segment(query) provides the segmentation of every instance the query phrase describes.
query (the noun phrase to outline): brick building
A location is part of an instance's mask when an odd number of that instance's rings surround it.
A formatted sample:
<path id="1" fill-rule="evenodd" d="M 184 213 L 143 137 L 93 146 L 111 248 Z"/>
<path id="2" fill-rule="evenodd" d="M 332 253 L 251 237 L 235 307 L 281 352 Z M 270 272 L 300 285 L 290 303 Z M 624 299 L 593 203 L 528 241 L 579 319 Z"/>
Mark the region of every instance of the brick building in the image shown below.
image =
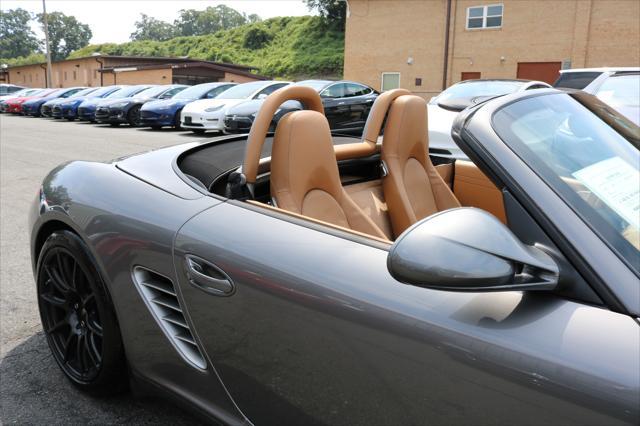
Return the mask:
<path id="1" fill-rule="evenodd" d="M 525 78 L 553 82 L 562 68 L 614 66 L 640 66 L 640 0 L 583 0 L 541 1 L 513 0 L 493 1 L 471 0 L 348 0 L 348 16 L 346 21 L 344 78 L 362 82 L 383 90 L 398 87 L 406 88 L 426 98 L 434 95 L 455 82 L 471 78 Z"/>
<path id="2" fill-rule="evenodd" d="M 97 55 L 81 58 L 52 62 L 52 85 L 46 81 L 46 63 L 10 67 L 3 70 L 4 77 L 2 82 L 15 84 L 28 87 L 44 87 L 103 86 L 115 84 L 194 84 L 221 81 L 243 82 L 266 79 L 254 73 L 255 69 L 248 66 L 182 58 L 138 57 L 126 56 Z"/>

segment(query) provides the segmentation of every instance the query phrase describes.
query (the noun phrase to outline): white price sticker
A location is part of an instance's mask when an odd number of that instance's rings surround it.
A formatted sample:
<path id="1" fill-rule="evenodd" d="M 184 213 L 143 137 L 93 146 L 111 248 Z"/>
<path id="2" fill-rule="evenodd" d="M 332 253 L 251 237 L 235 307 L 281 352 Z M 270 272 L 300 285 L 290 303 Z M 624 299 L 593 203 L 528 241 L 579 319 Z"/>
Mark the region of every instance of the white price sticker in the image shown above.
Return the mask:
<path id="1" fill-rule="evenodd" d="M 635 228 L 640 228 L 640 172 L 625 161 L 619 157 L 612 157 L 589 166 L 573 173 L 573 176 L 583 184 L 622 218 Z"/>

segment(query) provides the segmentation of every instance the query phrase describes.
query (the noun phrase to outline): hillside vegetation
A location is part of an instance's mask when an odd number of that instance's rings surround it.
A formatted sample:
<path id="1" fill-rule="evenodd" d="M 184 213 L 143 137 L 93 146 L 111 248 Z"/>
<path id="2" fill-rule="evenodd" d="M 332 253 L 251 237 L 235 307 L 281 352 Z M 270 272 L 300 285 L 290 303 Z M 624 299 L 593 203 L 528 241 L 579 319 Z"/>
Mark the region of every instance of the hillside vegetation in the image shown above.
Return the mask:
<path id="1" fill-rule="evenodd" d="M 244 25 L 232 29 L 219 31 L 211 35 L 179 37 L 164 41 L 136 41 L 119 44 L 90 45 L 71 53 L 70 58 L 88 56 L 96 52 L 113 55 L 183 57 L 256 66 L 261 74 L 277 78 L 298 79 L 316 77 L 342 77 L 344 46 L 344 32 L 331 29 L 322 18 L 315 16 L 281 17 Z"/>

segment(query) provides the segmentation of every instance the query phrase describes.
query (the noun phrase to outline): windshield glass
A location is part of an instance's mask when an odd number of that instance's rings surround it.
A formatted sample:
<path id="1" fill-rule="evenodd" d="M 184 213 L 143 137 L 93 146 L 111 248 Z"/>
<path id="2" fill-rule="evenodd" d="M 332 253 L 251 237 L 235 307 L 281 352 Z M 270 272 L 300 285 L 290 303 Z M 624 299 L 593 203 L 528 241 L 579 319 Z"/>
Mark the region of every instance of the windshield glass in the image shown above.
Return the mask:
<path id="1" fill-rule="evenodd" d="M 640 74 L 632 75 L 616 76 L 608 78 L 600 87 L 597 92 L 596 96 L 613 107 L 632 121 L 637 125 L 640 125 Z"/>
<path id="2" fill-rule="evenodd" d="M 216 84 L 204 84 L 200 85 L 197 85 L 189 87 L 175 95 L 172 99 L 198 99 L 216 87 Z"/>
<path id="3" fill-rule="evenodd" d="M 310 87 L 319 92 L 329 84 L 330 83 L 326 81 L 310 80 L 305 80 L 307 81 L 302 81 L 292 84 L 301 86 Z"/>
<path id="4" fill-rule="evenodd" d="M 136 96 L 137 96 L 145 98 L 152 98 L 156 97 L 160 95 L 166 91 L 171 90 L 171 87 L 165 86 L 157 86 L 148 88 L 147 89 L 136 94 Z"/>
<path id="5" fill-rule="evenodd" d="M 73 94 L 70 98 L 85 96 L 97 90 L 97 88 L 93 87 L 94 88 L 89 88 L 81 90 Z"/>
<path id="6" fill-rule="evenodd" d="M 91 92 L 89 97 L 95 97 L 102 96 L 102 95 L 110 93 L 118 89 L 113 90 L 115 89 L 113 87 L 109 86 L 105 87 L 101 87 L 96 89 L 95 91 Z"/>
<path id="7" fill-rule="evenodd" d="M 449 99 L 466 98 L 470 98 L 482 96 L 495 96 L 509 94 L 518 90 L 524 83 L 512 81 L 478 81 L 474 82 L 465 82 L 454 85 L 450 87 L 440 94 L 435 100 L 439 102 Z"/>
<path id="8" fill-rule="evenodd" d="M 116 99 L 125 98 L 133 96 L 146 89 L 150 86 L 130 86 L 128 87 L 124 87 L 121 89 L 106 97 L 110 99 Z"/>
<path id="9" fill-rule="evenodd" d="M 256 91 L 266 86 L 272 82 L 261 82 L 256 82 L 240 84 L 231 88 L 223 93 L 216 97 L 216 99 L 244 99 L 249 97 Z"/>
<path id="10" fill-rule="evenodd" d="M 638 148 L 640 141 L 640 128 L 594 97 L 580 93 L 571 95 L 557 94 L 529 98 L 507 105 L 496 113 L 493 118 L 494 128 L 501 138 L 564 199 L 567 203 L 609 246 L 638 271 L 638 256 L 640 252 L 640 156 Z"/>

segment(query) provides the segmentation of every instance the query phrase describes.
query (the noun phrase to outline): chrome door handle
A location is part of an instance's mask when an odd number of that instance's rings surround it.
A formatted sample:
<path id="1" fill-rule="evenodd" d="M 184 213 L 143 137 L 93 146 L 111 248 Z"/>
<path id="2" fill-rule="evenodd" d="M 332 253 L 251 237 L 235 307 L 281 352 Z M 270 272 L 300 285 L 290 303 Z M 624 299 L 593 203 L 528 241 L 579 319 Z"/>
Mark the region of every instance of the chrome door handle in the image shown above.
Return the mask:
<path id="1" fill-rule="evenodd" d="M 185 263 L 187 275 L 190 284 L 199 289 L 213 295 L 224 296 L 229 296 L 234 292 L 235 288 L 232 280 L 223 270 L 211 263 L 193 255 L 185 255 Z"/>

